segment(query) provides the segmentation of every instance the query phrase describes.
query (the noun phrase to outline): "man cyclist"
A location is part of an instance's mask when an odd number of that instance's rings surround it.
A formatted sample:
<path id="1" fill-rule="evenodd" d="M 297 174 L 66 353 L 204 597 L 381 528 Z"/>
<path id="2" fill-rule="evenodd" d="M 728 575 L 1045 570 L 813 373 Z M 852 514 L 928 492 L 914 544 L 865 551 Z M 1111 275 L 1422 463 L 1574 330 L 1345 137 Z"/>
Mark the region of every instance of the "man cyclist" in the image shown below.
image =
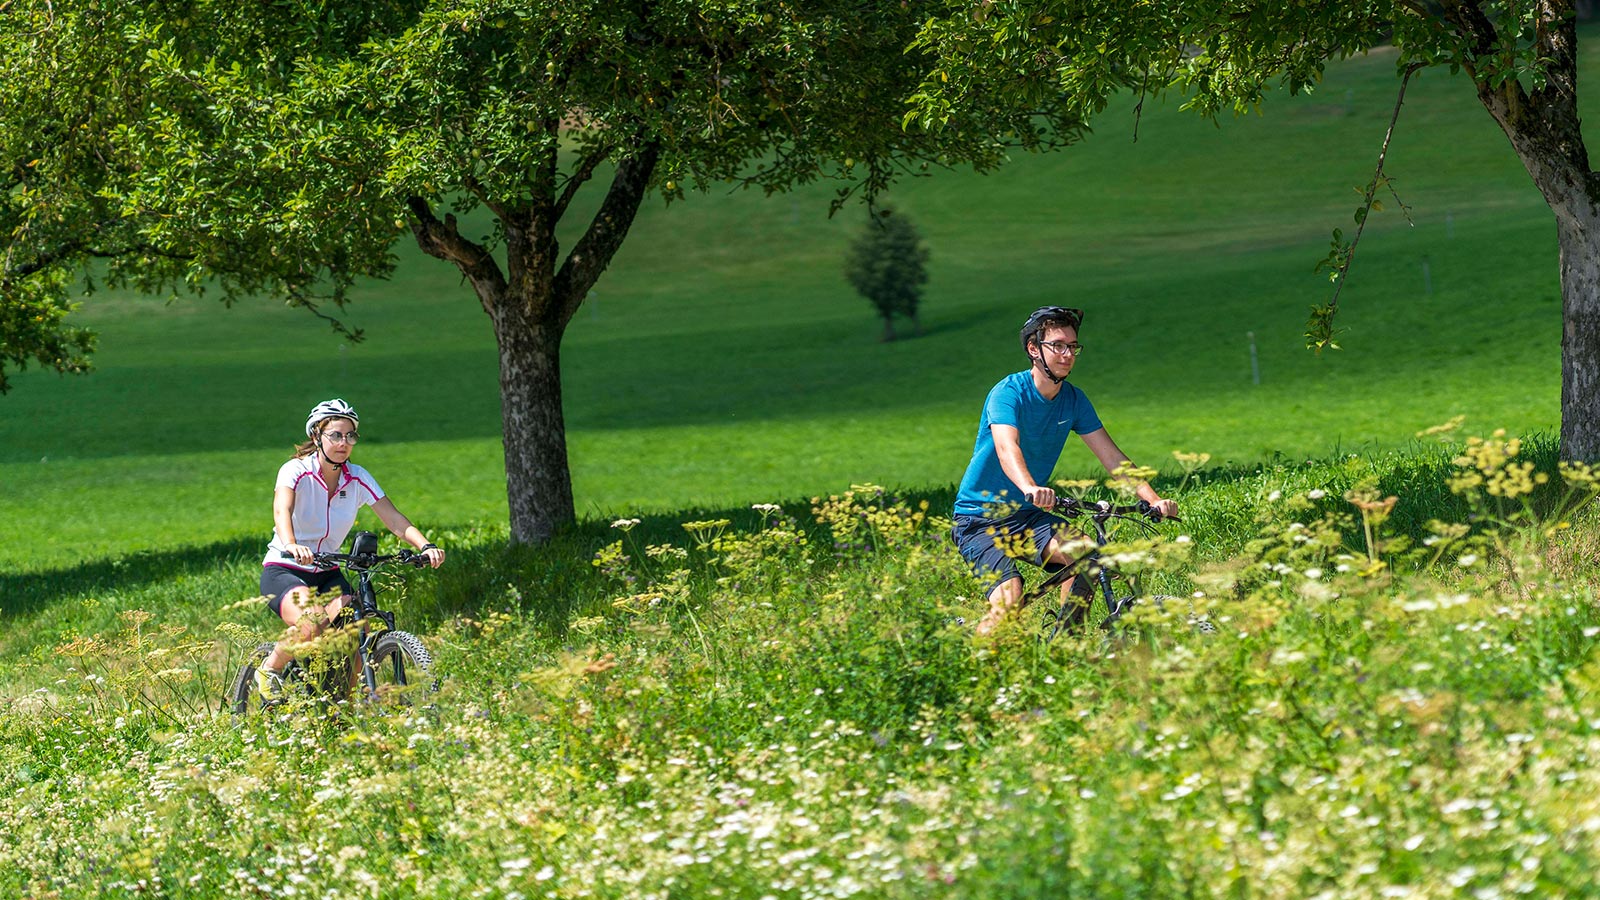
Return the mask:
<path id="1" fill-rule="evenodd" d="M 1076 432 L 1109 473 L 1130 463 L 1106 431 L 1085 393 L 1066 381 L 1081 353 L 1078 336 L 1083 310 L 1052 306 L 1039 308 L 1027 317 L 1019 336 L 1031 368 L 1005 377 L 989 391 L 980 419 L 973 455 L 961 482 L 954 508 L 953 538 L 962 555 L 985 584 L 989 606 L 976 631 L 985 635 L 1021 606 L 1024 586 L 1015 562 L 1015 554 L 1052 572 L 1074 561 L 1063 550 L 1070 539 L 1059 518 L 1044 511 L 1056 506 L 1057 493 L 1046 485 L 1070 433 Z M 1135 482 L 1136 493 L 1164 516 L 1177 515 L 1177 503 L 1162 498 L 1146 481 Z M 1078 579 L 1074 578 L 1061 586 L 1063 602 Z"/>

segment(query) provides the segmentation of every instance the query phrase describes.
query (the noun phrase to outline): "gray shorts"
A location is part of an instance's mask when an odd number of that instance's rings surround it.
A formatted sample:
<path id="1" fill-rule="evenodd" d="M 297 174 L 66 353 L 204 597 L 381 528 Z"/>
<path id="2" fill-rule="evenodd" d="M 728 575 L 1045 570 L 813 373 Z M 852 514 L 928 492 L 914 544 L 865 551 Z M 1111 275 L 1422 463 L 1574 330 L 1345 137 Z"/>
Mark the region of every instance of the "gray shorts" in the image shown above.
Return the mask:
<path id="1" fill-rule="evenodd" d="M 1037 566 L 1042 566 L 1045 553 L 1052 538 L 1068 539 L 1077 532 L 1060 518 L 1036 507 L 1029 507 L 1000 518 L 955 514 L 952 535 L 959 551 L 983 585 L 986 594 L 1009 579 L 1021 577 L 1015 561 L 1022 558 Z"/>

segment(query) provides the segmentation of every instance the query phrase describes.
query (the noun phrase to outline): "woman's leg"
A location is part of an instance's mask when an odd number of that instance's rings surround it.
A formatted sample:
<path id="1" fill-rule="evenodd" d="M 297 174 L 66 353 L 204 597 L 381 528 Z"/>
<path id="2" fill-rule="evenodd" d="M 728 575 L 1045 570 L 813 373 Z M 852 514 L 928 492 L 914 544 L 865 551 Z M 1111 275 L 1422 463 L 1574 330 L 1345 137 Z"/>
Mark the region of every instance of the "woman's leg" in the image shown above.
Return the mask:
<path id="1" fill-rule="evenodd" d="M 276 673 L 281 671 L 294 658 L 287 648 L 296 643 L 310 643 L 325 630 L 326 626 L 351 599 L 349 595 L 343 595 L 325 604 L 318 604 L 309 587 L 302 586 L 290 590 L 280 602 L 279 614 L 284 622 L 294 632 L 290 638 L 279 641 L 272 652 L 263 662 L 262 667 Z"/>

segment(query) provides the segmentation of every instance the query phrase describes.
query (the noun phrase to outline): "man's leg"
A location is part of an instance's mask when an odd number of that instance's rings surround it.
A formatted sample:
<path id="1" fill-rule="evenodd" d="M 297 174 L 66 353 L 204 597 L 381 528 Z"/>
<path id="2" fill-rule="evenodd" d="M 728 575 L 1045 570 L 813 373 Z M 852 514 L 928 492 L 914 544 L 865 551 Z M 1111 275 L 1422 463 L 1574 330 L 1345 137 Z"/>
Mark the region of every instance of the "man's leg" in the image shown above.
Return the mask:
<path id="1" fill-rule="evenodd" d="M 1093 602 L 1093 580 L 1086 572 L 1078 571 L 1061 584 L 1059 590 L 1062 609 L 1068 610 L 1069 621 L 1077 621 Z M 1044 568 L 1047 574 L 1053 574 L 1075 563 L 1075 559 L 1066 552 L 1067 541 L 1058 536 L 1051 539 L 1044 556 Z"/>
<path id="2" fill-rule="evenodd" d="M 1023 591 L 1023 580 L 1019 577 L 1012 577 L 997 584 L 988 595 L 989 608 L 986 614 L 976 627 L 976 633 L 984 635 L 988 634 L 1013 612 L 1022 607 Z"/>

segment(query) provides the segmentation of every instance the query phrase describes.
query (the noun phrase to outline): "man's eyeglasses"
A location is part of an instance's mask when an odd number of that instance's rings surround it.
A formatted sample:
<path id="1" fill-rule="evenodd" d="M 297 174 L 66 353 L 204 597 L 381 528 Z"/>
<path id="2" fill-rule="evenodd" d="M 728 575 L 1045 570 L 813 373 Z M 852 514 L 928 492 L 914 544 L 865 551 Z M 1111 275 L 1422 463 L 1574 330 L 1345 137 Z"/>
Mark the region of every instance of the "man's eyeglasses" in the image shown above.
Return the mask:
<path id="1" fill-rule="evenodd" d="M 1039 345 L 1044 348 L 1059 356 L 1070 355 L 1075 357 L 1081 353 L 1082 348 L 1081 344 L 1074 342 L 1070 343 L 1058 341 L 1040 341 Z"/>
<path id="2" fill-rule="evenodd" d="M 359 436 L 357 431 L 353 431 L 346 433 L 338 431 L 326 431 L 322 435 L 332 442 L 354 444 L 358 442 Z"/>

